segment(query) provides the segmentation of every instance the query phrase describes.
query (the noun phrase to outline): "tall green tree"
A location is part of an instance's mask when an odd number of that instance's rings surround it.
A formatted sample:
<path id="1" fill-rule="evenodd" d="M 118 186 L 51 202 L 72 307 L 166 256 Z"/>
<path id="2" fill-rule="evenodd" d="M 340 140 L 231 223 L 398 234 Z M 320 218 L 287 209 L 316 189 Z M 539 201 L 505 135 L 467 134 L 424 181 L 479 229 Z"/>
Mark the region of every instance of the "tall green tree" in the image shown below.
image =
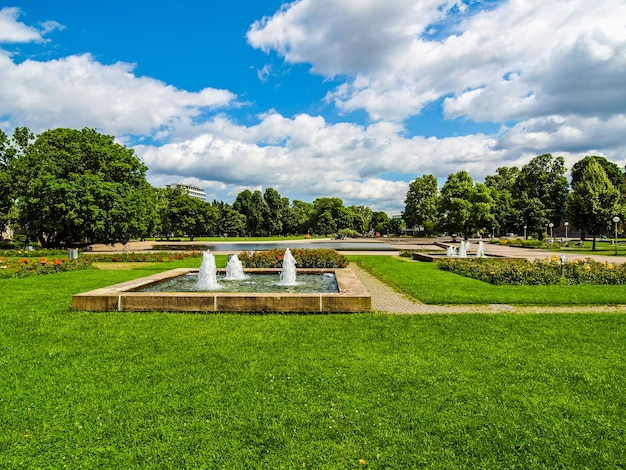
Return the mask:
<path id="1" fill-rule="evenodd" d="M 218 233 L 230 236 L 242 236 L 246 234 L 247 227 L 246 226 L 246 220 L 245 216 L 234 209 L 226 203 L 220 212 L 220 217 L 218 225 Z"/>
<path id="2" fill-rule="evenodd" d="M 566 213 L 569 221 L 577 228 L 593 236 L 593 250 L 596 251 L 596 237 L 603 233 L 610 232 L 613 217 L 618 216 L 623 220 L 624 205 L 619 189 L 615 188 L 602 167 L 596 160 L 589 160 L 586 165 L 576 185 L 566 199 Z"/>
<path id="3" fill-rule="evenodd" d="M 573 164 L 571 171 L 571 187 L 573 188 L 581 181 L 584 170 L 591 161 L 597 162 L 603 169 L 614 187 L 623 195 L 626 190 L 624 176 L 624 174 L 621 167 L 602 156 L 587 156 Z"/>
<path id="4" fill-rule="evenodd" d="M 0 129 L 0 189 L 0 224 L 0 228 L 4 228 L 5 225 L 12 225 L 17 218 L 17 209 L 15 205 L 16 197 L 16 192 L 19 188 L 13 175 L 11 175 L 11 164 L 15 159 L 24 154 L 32 142 L 34 136 L 27 127 L 19 127 L 15 129 L 10 139 L 6 133 Z"/>
<path id="5" fill-rule="evenodd" d="M 233 204 L 234 209 L 245 216 L 248 235 L 259 236 L 264 234 L 264 227 L 265 219 L 268 213 L 268 209 L 262 193 L 258 190 L 252 192 L 247 189 L 238 194 Z"/>
<path id="6" fill-rule="evenodd" d="M 114 137 L 101 134 L 92 129 L 75 130 L 59 128 L 47 131 L 38 136 L 25 152 L 11 162 L 11 174 L 16 183 L 20 224 L 34 234 L 43 246 L 78 245 L 88 242 L 117 243 L 126 242 L 132 238 L 144 236 L 154 222 L 145 218 L 154 216 L 154 210 L 150 206 L 155 204 L 154 191 L 145 178 L 147 168 L 134 154 L 132 150 L 114 142 Z"/>
<path id="7" fill-rule="evenodd" d="M 437 207 L 439 202 L 439 190 L 437 181 L 434 175 L 429 174 L 416 178 L 409 186 L 405 201 L 405 208 L 403 214 L 403 218 L 407 227 L 423 226 L 427 233 L 432 232 L 439 220 L 439 212 Z"/>
<path id="8" fill-rule="evenodd" d="M 519 213 L 519 209 L 515 207 L 514 200 L 514 189 L 515 183 L 520 172 L 519 168 L 514 167 L 499 167 L 494 175 L 488 175 L 485 179 L 485 184 L 490 190 L 494 202 L 492 211 L 493 215 L 493 225 L 498 234 L 513 232 L 520 232 L 520 226 L 523 228 L 522 218 Z"/>
<path id="9" fill-rule="evenodd" d="M 474 190 L 474 183 L 467 171 L 462 170 L 454 174 L 449 175 L 441 190 L 439 202 L 439 210 L 442 215 L 442 227 L 449 233 L 459 233 L 468 236 L 471 230 L 470 222 L 472 214 L 472 203 L 471 201 Z"/>
<path id="10" fill-rule="evenodd" d="M 533 231 L 538 231 L 550 222 L 557 225 L 563 220 L 565 200 L 569 191 L 569 186 L 566 176 L 564 157 L 554 157 L 550 154 L 544 154 L 534 158 L 527 164 L 523 166 L 514 186 L 514 192 L 516 201 L 515 208 L 522 212 L 526 209 L 521 201 L 531 201 L 533 207 L 540 208 L 541 214 L 538 212 L 533 215 L 532 220 L 541 220 L 541 225 L 538 226 L 528 220 L 520 221 L 520 225 L 526 225 Z"/>
<path id="11" fill-rule="evenodd" d="M 267 208 L 266 216 L 264 218 L 264 230 L 267 235 L 279 235 L 283 234 L 283 223 L 285 214 L 289 205 L 288 199 L 284 198 L 273 188 L 267 188 L 264 193 L 263 197 Z"/>

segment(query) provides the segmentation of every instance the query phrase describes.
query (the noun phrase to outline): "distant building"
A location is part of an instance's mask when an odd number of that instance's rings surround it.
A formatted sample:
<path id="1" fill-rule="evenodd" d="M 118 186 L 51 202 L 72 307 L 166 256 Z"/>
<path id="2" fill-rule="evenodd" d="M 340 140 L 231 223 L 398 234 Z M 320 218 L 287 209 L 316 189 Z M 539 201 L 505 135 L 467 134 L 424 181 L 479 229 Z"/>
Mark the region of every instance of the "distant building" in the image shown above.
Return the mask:
<path id="1" fill-rule="evenodd" d="M 198 199 L 206 202 L 206 195 L 205 190 L 199 187 L 191 185 L 185 184 L 176 183 L 174 184 L 169 184 L 165 186 L 169 189 L 177 189 L 188 194 L 190 197 Z"/>

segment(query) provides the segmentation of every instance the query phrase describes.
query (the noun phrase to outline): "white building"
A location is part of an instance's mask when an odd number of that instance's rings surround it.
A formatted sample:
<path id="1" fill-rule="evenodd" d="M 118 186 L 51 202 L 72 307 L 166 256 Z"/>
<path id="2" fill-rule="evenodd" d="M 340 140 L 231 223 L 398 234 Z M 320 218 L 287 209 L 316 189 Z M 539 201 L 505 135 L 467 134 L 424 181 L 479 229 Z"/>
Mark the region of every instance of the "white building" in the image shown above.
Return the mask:
<path id="1" fill-rule="evenodd" d="M 169 189 L 177 189 L 188 194 L 190 197 L 198 199 L 206 202 L 206 195 L 205 190 L 199 187 L 192 185 L 177 183 L 173 184 L 169 184 L 165 186 Z"/>

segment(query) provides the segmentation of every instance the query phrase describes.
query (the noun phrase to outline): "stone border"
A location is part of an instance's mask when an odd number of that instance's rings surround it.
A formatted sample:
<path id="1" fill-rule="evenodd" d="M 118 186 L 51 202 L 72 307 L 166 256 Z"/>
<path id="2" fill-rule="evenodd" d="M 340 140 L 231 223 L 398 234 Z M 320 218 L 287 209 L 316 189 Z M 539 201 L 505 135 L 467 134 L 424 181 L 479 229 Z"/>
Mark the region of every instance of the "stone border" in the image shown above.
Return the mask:
<path id="1" fill-rule="evenodd" d="M 74 295 L 72 299 L 72 308 L 87 311 L 168 311 L 191 312 L 256 312 L 297 313 L 346 313 L 370 311 L 372 305 L 371 296 L 350 268 L 332 269 L 299 269 L 297 273 L 335 273 L 339 289 L 339 293 L 239 293 L 217 292 L 136 292 L 142 287 L 162 280 L 180 276 L 198 270 L 189 268 L 179 268 L 88 292 Z M 246 269 L 250 273 L 280 273 L 281 269 Z"/>

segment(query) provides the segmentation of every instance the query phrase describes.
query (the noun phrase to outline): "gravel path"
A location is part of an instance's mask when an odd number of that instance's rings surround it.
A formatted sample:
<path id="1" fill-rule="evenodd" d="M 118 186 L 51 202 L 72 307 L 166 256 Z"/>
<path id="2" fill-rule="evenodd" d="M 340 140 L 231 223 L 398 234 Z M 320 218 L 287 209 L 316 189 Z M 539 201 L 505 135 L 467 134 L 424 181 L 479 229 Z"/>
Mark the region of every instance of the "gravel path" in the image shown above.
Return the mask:
<path id="1" fill-rule="evenodd" d="M 626 313 L 626 305 L 605 305 L 561 306 L 521 306 L 501 304 L 479 305 L 427 305 L 413 300 L 394 290 L 371 275 L 355 263 L 351 263 L 350 267 L 372 296 L 372 310 L 380 312 L 402 314 L 449 314 L 472 313 L 590 313 Z"/>

